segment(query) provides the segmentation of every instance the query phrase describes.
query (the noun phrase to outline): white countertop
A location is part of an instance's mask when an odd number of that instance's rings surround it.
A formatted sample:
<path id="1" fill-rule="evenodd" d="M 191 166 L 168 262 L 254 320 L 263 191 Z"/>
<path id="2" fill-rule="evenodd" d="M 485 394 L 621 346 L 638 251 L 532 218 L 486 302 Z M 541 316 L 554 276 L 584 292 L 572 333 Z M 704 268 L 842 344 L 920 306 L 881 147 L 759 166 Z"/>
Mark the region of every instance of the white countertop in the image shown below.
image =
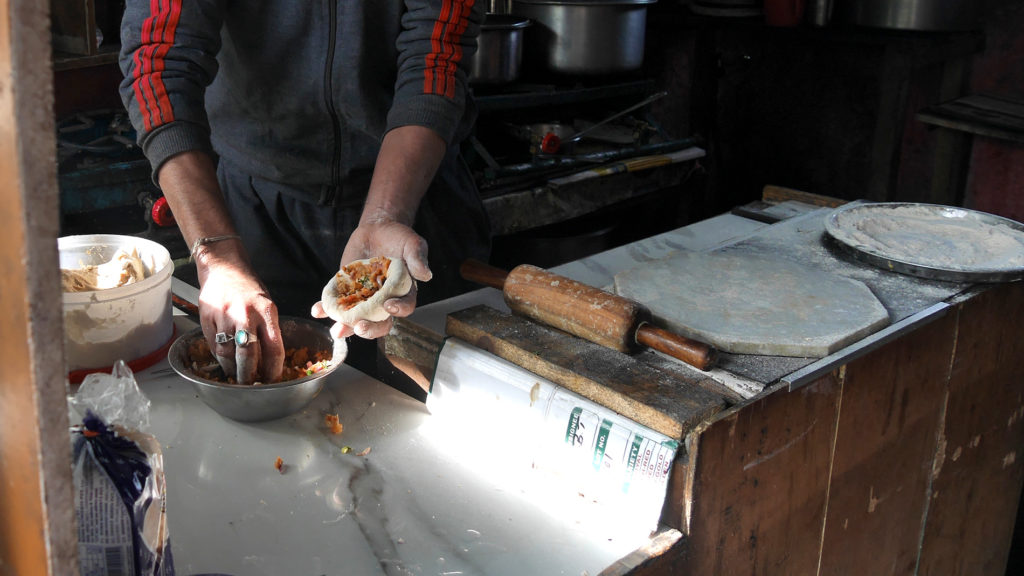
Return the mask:
<path id="1" fill-rule="evenodd" d="M 151 400 L 151 432 L 162 445 L 167 487 L 167 510 L 174 563 L 180 576 L 216 573 L 237 576 L 415 574 L 595 574 L 646 542 L 646 536 L 620 535 L 615 518 L 601 518 L 599 509 L 574 494 L 561 494 L 549 487 L 543 475 L 515 477 L 471 454 L 460 454 L 453 439 L 462 434 L 496 434 L 502 431 L 458 429 L 431 414 L 423 404 L 345 365 L 329 376 L 324 390 L 307 408 L 292 416 L 266 423 L 246 424 L 225 419 L 201 402 L 187 382 L 169 370 L 165 362 L 135 374 L 141 390 Z M 345 430 L 333 436 L 324 424 L 324 415 L 337 413 Z M 274 468 L 278 456 L 285 462 L 284 474 Z M 178 316 L 175 320 L 189 327 L 190 321 Z M 369 455 L 356 455 L 369 446 Z"/>
<path id="2" fill-rule="evenodd" d="M 647 528 L 641 531 L 545 472 L 532 470 L 513 454 L 500 452 L 515 444 L 508 420 L 473 418 L 473 425 L 429 413 L 428 406 L 346 365 L 327 376 L 324 391 L 300 413 L 272 422 L 248 424 L 228 420 L 203 404 L 190 385 L 163 362 L 135 374 L 141 390 L 151 401 L 150 430 L 163 448 L 170 540 L 177 575 L 280 576 L 361 575 L 560 574 L 593 576 L 651 541 Z M 554 268 L 555 272 L 595 287 L 608 287 L 617 273 L 681 250 L 708 250 L 749 237 L 768 225 L 732 214 L 724 214 Z M 499 290 L 487 288 L 418 308 L 409 320 L 443 335 L 447 313 L 482 303 L 507 311 Z M 338 414 L 345 431 L 333 436 L 323 421 L 326 414 Z M 195 326 L 186 316 L 174 317 L 180 334 Z M 279 456 L 286 465 L 283 474 L 274 467 Z M 749 383 L 736 381 L 737 391 Z"/>
<path id="3" fill-rule="evenodd" d="M 135 375 L 141 389 L 152 403 L 150 431 L 162 445 L 167 485 L 167 510 L 174 563 L 179 575 L 220 574 L 247 576 L 374 574 L 542 574 L 595 575 L 648 541 L 648 535 L 622 530 L 620 519 L 608 517 L 600 507 L 560 488 L 541 473 L 512 474 L 494 455 L 459 453 L 459 435 L 498 435 L 502 430 L 462 430 L 428 412 L 427 406 L 345 365 L 328 376 L 324 391 L 304 410 L 288 418 L 250 425 L 225 419 L 201 402 L 188 383 L 170 370 L 166 361 Z M 608 285 L 614 273 L 680 248 L 699 249 L 760 228 L 764 224 L 725 215 L 556 268 L 559 272 L 595 286 Z M 485 289 L 418 309 L 412 320 L 443 333 L 444 317 L 450 310 L 481 303 L 502 306 L 498 290 Z M 324 415 L 337 413 L 345 430 L 336 437 L 324 426 Z M 193 326 L 185 316 L 175 317 L 181 332 Z M 279 456 L 287 468 L 280 474 L 273 464 Z"/>

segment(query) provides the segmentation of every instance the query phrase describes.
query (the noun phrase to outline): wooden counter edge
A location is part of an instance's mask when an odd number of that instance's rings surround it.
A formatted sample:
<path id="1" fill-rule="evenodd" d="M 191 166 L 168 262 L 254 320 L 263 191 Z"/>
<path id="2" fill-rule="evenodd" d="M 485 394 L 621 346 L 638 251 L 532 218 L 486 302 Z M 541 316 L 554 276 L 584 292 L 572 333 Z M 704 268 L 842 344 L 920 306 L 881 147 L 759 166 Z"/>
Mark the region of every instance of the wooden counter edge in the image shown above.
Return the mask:
<path id="1" fill-rule="evenodd" d="M 777 203 L 788 201 L 795 201 L 815 206 L 836 208 L 848 202 L 841 199 L 807 192 L 785 187 L 773 185 L 765 185 L 762 191 L 762 199 L 764 202 Z"/>

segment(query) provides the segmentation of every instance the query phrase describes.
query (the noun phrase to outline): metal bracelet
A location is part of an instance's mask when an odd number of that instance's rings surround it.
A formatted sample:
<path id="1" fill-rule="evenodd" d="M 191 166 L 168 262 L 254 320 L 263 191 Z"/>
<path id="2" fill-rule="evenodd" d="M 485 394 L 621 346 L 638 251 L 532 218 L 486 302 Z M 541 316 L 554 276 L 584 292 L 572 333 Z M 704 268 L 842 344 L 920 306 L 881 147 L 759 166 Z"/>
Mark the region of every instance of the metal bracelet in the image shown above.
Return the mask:
<path id="1" fill-rule="evenodd" d="M 192 245 L 190 252 L 190 261 L 195 259 L 197 250 L 202 246 L 226 240 L 235 239 L 241 239 L 240 235 L 234 234 L 229 235 L 223 235 L 207 237 L 202 237 L 195 240 Z"/>

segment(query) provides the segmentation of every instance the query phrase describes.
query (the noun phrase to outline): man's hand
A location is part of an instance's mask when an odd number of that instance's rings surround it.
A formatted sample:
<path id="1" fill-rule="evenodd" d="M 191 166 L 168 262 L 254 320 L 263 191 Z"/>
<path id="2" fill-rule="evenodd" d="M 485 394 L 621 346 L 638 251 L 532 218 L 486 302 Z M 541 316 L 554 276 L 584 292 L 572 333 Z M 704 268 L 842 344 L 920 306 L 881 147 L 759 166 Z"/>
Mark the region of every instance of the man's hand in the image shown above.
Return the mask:
<path id="1" fill-rule="evenodd" d="M 351 235 L 341 261 L 347 263 L 357 260 L 383 255 L 388 257 L 401 258 L 405 261 L 408 271 L 415 281 L 429 281 L 432 275 L 427 262 L 427 242 L 406 225 L 395 222 L 361 224 Z M 331 329 L 332 336 L 339 339 L 353 334 L 366 339 L 373 339 L 385 336 L 390 330 L 393 321 L 389 318 L 379 322 L 361 320 L 350 326 L 340 323 L 334 324 Z M 406 295 L 386 300 L 383 304 L 384 310 L 392 316 L 404 317 L 412 313 L 416 305 L 416 283 Z M 327 316 L 323 309 L 321 302 L 317 302 L 310 313 L 315 317 L 322 318 Z"/>
<path id="2" fill-rule="evenodd" d="M 339 266 L 360 259 L 382 256 L 404 258 L 410 275 L 417 281 L 430 281 L 432 274 L 428 266 L 426 241 L 412 230 L 419 203 L 429 186 L 446 151 L 445 141 L 432 130 L 419 126 L 403 126 L 390 131 L 384 137 L 359 225 L 350 236 Z M 388 334 L 393 321 L 389 318 L 380 322 L 358 321 L 354 327 L 336 323 L 331 330 L 334 338 L 343 338 L 353 334 L 369 339 L 378 338 Z M 415 282 L 413 288 L 405 297 L 388 299 L 383 308 L 392 316 L 408 316 L 413 312 L 416 302 Z M 311 312 L 315 318 L 327 317 L 321 303 L 317 301 Z"/>
<path id="3" fill-rule="evenodd" d="M 201 289 L 199 297 L 200 321 L 204 334 L 211 345 L 211 349 L 226 374 L 234 375 L 239 384 L 250 385 L 257 382 L 272 383 L 281 378 L 285 351 L 280 331 L 276 306 L 247 266 L 236 264 L 244 261 L 244 257 L 229 257 L 238 250 L 222 241 L 221 246 L 213 245 L 205 247 L 197 256 L 197 261 L 201 262 Z M 236 335 L 242 329 L 250 335 L 241 335 L 242 346 L 236 340 Z"/>
<path id="4" fill-rule="evenodd" d="M 205 337 L 226 374 L 235 377 L 240 384 L 267 383 L 277 381 L 283 372 L 284 349 L 280 334 L 276 307 L 249 266 L 244 248 L 239 240 L 234 238 L 197 246 L 194 254 L 201 288 L 199 300 L 200 321 Z M 190 246 L 199 238 L 234 235 L 234 228 L 223 202 L 212 159 L 202 152 L 192 151 L 173 156 L 162 165 L 158 174 L 159 183 L 185 239 Z M 246 330 L 254 337 L 242 347 L 234 345 L 237 330 Z"/>

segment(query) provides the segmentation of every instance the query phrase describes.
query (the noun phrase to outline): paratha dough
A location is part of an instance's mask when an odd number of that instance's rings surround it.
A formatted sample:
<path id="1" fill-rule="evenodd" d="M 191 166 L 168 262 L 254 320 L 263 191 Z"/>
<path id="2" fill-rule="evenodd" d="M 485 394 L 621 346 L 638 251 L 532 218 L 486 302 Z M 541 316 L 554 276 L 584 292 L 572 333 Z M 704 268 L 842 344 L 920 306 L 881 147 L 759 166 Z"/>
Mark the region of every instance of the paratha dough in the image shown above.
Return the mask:
<path id="1" fill-rule="evenodd" d="M 986 219 L 989 215 L 961 208 L 924 204 L 879 203 L 862 205 L 836 211 L 834 221 L 829 227 L 830 234 L 850 246 L 880 257 L 926 267 L 952 271 L 1009 270 L 1024 267 L 1024 232 L 1014 226 L 1015 222 L 996 218 Z"/>
<path id="2" fill-rule="evenodd" d="M 61 269 L 62 285 L 63 292 L 69 293 L 95 291 L 119 287 L 141 281 L 147 276 L 147 270 L 138 253 L 137 248 L 133 248 L 130 252 L 122 248 L 117 251 L 110 261 L 96 265 L 84 265 L 77 269 Z"/>
<path id="3" fill-rule="evenodd" d="M 390 315 L 383 307 L 384 302 L 391 298 L 404 296 L 411 290 L 413 281 L 403 260 L 399 258 L 389 258 L 390 262 L 384 284 L 367 299 L 346 310 L 341 308 L 338 303 L 339 296 L 338 289 L 340 275 L 348 276 L 343 269 L 336 273 L 324 287 L 321 299 L 324 310 L 333 320 L 350 326 L 360 320 L 365 320 L 377 322 L 387 319 Z M 369 264 L 372 259 L 355 261 L 364 264 Z"/>

